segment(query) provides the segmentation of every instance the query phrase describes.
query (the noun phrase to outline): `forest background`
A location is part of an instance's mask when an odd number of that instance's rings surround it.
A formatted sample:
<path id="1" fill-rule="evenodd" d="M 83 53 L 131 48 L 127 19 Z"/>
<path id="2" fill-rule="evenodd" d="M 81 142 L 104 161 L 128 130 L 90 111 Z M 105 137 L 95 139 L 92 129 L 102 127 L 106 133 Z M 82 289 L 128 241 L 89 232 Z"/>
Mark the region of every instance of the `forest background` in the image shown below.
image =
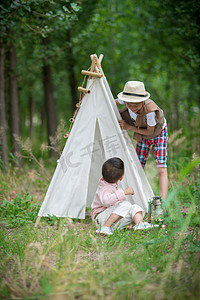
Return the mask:
<path id="1" fill-rule="evenodd" d="M 90 53 L 104 53 L 103 68 L 114 96 L 123 89 L 125 82 L 129 80 L 139 80 L 144 82 L 147 90 L 151 92 L 151 98 L 164 110 L 168 123 L 169 132 L 182 128 L 185 135 L 190 138 L 199 136 L 199 111 L 200 103 L 199 86 L 200 42 L 199 6 L 198 1 L 157 1 L 120 1 L 116 0 L 106 1 L 102 0 L 96 1 L 89 0 L 81 1 L 53 1 L 47 0 L 27 1 L 18 0 L 14 1 L 4 1 L 1 5 L 1 83 L 0 87 L 1 103 L 1 114 L 0 123 L 1 133 L 0 148 L 2 161 L 7 162 L 20 151 L 19 136 L 23 140 L 30 136 L 37 157 L 41 156 L 40 145 L 50 143 L 50 136 L 55 143 L 56 130 L 63 120 L 66 132 L 69 125 L 68 120 L 72 115 L 79 97 L 76 86 L 81 85 L 83 79 L 80 70 L 90 67 Z M 192 151 L 196 152 L 197 142 L 193 141 Z M 61 150 L 66 141 L 62 140 Z"/>
<path id="2" fill-rule="evenodd" d="M 199 182 L 200 126 L 200 8 L 199 1 L 171 0 L 82 0 L 78 1 L 58 0 L 4 0 L 0 5 L 0 206 L 0 253 L 1 257 L 0 270 L 0 299 L 7 299 L 135 299 L 199 299 L 200 287 L 200 221 L 199 210 L 200 188 Z M 165 218 L 167 230 L 155 230 L 140 232 L 115 232 L 112 237 L 102 237 L 97 236 L 88 211 L 85 220 L 50 217 L 41 220 L 38 227 L 34 228 L 37 215 L 61 152 L 66 141 L 64 137 L 70 126 L 69 120 L 73 115 L 79 96 L 76 88 L 82 84 L 83 78 L 80 71 L 89 67 L 91 63 L 90 57 L 92 53 L 104 54 L 102 66 L 114 97 L 122 90 L 126 81 L 131 80 L 143 81 L 153 100 L 163 109 L 168 123 L 169 136 L 168 149 L 169 194 L 164 203 L 167 214 Z M 159 192 L 155 164 L 151 155 L 145 171 L 155 193 Z"/>

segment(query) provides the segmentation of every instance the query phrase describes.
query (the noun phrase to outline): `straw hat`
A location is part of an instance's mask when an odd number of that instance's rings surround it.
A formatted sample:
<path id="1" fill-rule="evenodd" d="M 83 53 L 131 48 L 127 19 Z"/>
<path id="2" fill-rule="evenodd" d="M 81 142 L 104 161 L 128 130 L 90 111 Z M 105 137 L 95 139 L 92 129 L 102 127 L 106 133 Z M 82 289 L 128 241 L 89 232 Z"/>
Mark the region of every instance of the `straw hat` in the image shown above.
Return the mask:
<path id="1" fill-rule="evenodd" d="M 139 81 L 129 81 L 125 84 L 123 92 L 119 93 L 118 96 L 119 99 L 125 102 L 134 102 L 132 103 L 142 102 L 146 100 L 150 97 L 150 93 L 146 92 L 145 89 L 144 83 Z"/>

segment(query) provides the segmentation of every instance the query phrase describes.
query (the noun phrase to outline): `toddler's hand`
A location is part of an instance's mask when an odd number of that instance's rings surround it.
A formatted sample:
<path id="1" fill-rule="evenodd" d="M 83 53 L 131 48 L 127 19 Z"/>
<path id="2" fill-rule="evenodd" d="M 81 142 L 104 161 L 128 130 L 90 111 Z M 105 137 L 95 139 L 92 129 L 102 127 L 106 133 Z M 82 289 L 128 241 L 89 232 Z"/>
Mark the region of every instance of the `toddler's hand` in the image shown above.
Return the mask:
<path id="1" fill-rule="evenodd" d="M 134 195 L 135 194 L 133 189 L 130 187 L 126 188 L 124 191 L 125 195 Z"/>

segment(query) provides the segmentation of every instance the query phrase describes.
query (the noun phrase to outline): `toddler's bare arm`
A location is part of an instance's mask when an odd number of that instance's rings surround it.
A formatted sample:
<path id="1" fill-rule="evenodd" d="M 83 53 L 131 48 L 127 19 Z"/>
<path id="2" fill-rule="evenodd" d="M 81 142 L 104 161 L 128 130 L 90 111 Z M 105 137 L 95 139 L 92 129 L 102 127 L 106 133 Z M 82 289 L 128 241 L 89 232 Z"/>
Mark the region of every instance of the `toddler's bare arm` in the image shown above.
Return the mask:
<path id="1" fill-rule="evenodd" d="M 124 191 L 125 195 L 134 195 L 135 194 L 133 189 L 130 187 L 126 188 Z"/>

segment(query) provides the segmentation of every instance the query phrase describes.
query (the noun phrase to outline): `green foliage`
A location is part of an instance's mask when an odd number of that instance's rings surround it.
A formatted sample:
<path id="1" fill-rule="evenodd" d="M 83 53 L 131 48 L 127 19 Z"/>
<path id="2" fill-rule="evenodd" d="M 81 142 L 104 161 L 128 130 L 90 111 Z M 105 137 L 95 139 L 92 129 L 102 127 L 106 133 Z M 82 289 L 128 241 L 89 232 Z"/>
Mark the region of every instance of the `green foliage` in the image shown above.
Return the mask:
<path id="1" fill-rule="evenodd" d="M 197 166 L 200 164 L 200 159 L 199 157 L 195 159 L 188 164 L 187 165 L 180 173 L 179 178 L 180 181 L 182 181 L 186 176 L 187 175 Z"/>
<path id="2" fill-rule="evenodd" d="M 32 225 L 36 218 L 39 210 L 39 206 L 35 203 L 33 196 L 32 196 L 28 193 L 22 196 L 18 195 L 12 200 L 11 201 L 3 200 L 0 209 L 0 214 L 2 219 L 2 223 L 6 225 L 8 227 L 18 227 L 26 225 L 31 223 Z"/>
<path id="3" fill-rule="evenodd" d="M 71 26 L 70 24 L 76 17 L 76 13 L 80 10 L 80 6 L 74 1 L 59 1 L 59 3 L 53 1 L 47 0 L 37 0 L 39 1 L 31 0 L 27 1 L 19 0 L 12 0 L 11 3 L 7 1 L 1 4 L 1 18 L 2 32 L 6 37 L 9 31 L 15 31 L 16 26 L 27 33 L 26 29 L 31 30 L 37 34 L 41 35 L 45 37 L 50 33 L 61 28 L 67 29 Z"/>
<path id="4" fill-rule="evenodd" d="M 103 0 L 67 1 L 14 0 L 2 2 L 0 15 L 6 50 L 10 40 L 14 43 L 17 51 L 17 75 L 20 94 L 20 113 L 22 137 L 27 138 L 30 134 L 30 109 L 28 103 L 30 96 L 33 96 L 35 105 L 34 112 L 34 129 L 35 133 L 34 142 L 35 146 L 48 139 L 46 127 L 46 119 L 41 114 L 44 110 L 42 74 L 42 67 L 44 58 L 52 66 L 54 94 L 58 119 L 68 120 L 72 115 L 71 105 L 72 99 L 70 81 L 73 76 L 75 77 L 75 85 L 80 85 L 83 79 L 80 70 L 87 69 L 90 65 L 89 55 L 93 53 L 104 54 L 102 65 L 114 96 L 123 89 L 124 83 L 128 80 L 140 80 L 145 82 L 146 89 L 151 93 L 151 97 L 164 111 L 168 123 L 169 133 L 182 127 L 186 135 L 197 135 L 197 128 L 199 128 L 199 39 L 198 6 L 197 1 L 162 1 L 148 0 L 141 1 L 121 0 L 109 1 Z M 47 37 L 49 46 L 45 48 L 40 40 Z M 42 151 L 38 150 L 37 157 L 41 156 Z M 200 145 L 198 136 L 195 144 Z M 193 150 L 198 151 L 198 146 Z M 65 127 L 69 127 L 67 121 Z M 192 145 L 188 145 L 191 150 Z"/>
<path id="5" fill-rule="evenodd" d="M 0 233 L 1 244 L 0 249 L 1 255 L 0 274 L 4 278 L 0 285 L 0 294 L 2 298 L 7 299 L 20 297 L 25 299 L 36 298 L 55 298 L 62 295 L 64 299 L 74 299 L 78 298 L 87 299 L 136 299 L 141 300 L 158 298 L 167 300 L 176 299 L 198 299 L 200 289 L 199 280 L 199 272 L 200 262 L 199 258 L 200 244 L 199 226 L 200 222 L 199 206 L 200 190 L 198 171 L 198 158 L 191 166 L 190 159 L 184 161 L 174 152 L 179 168 L 176 177 L 172 177 L 175 169 L 171 170 L 169 175 L 174 181 L 167 198 L 164 202 L 166 229 L 159 228 L 143 231 L 115 231 L 112 236 L 103 236 L 97 235 L 95 225 L 91 222 L 90 211 L 87 211 L 86 219 L 81 221 L 76 219 L 51 217 L 42 219 L 37 228 L 34 228 L 39 206 L 35 198 L 29 194 L 18 193 L 14 198 L 10 196 L 14 186 L 22 185 L 20 179 L 30 190 L 30 182 L 23 179 L 29 176 L 33 186 L 32 194 L 44 193 L 46 187 L 39 175 L 35 170 L 24 169 L 24 178 L 14 173 L 10 173 L 7 178 L 6 172 L 1 174 L 1 196 L 4 200 L 0 209 L 1 222 Z M 180 150 L 175 147 L 175 152 Z"/>
<path id="6" fill-rule="evenodd" d="M 198 270 L 199 262 L 197 256 L 200 249 L 198 229 L 192 228 L 188 231 L 187 222 L 177 223 L 178 216 L 172 226 L 165 230 L 155 228 L 146 232 L 116 231 L 111 237 L 104 237 L 96 235 L 94 226 L 91 224 L 67 222 L 49 227 L 46 223 L 37 229 L 29 226 L 19 231 L 17 230 L 5 237 L 5 231 L 0 230 L 4 255 L 7 259 L 1 271 L 8 270 L 4 274 L 4 283 L 1 290 L 9 299 L 11 290 L 14 290 L 14 295 L 18 294 L 25 298 L 34 297 L 38 298 L 50 296 L 55 298 L 59 294 L 71 299 L 79 297 L 87 299 L 93 298 L 126 299 L 132 299 L 134 294 L 135 299 L 146 299 L 147 294 L 150 300 L 162 295 L 162 299 L 185 299 L 189 296 L 196 300 L 199 291 L 198 278 L 199 274 Z M 5 250 L 7 246 L 12 258 Z M 12 264 L 12 270 L 6 268 Z"/>
<path id="7" fill-rule="evenodd" d="M 5 171 L 6 169 L 6 165 L 4 161 L 0 158 L 0 170 Z"/>
<path id="8" fill-rule="evenodd" d="M 12 163 L 17 163 L 17 158 L 11 153 L 13 152 L 9 152 L 9 162 Z M 7 170 L 7 167 L 4 161 L 0 158 L 0 170 L 5 171 Z"/>
<path id="9" fill-rule="evenodd" d="M 1 252 L 0 274 L 3 279 L 0 283 L 0 297 L 4 299 L 18 298 L 25 299 L 55 298 L 72 299 L 151 299 L 198 299 L 200 290 L 199 279 L 199 258 L 200 244 L 199 227 L 200 221 L 199 206 L 200 192 L 198 164 L 199 142 L 199 32 L 198 16 L 199 12 L 197 1 L 115 0 L 58 1 L 44 0 L 13 0 L 3 2 L 0 7 L 1 32 L 6 51 L 10 41 L 14 42 L 17 50 L 17 74 L 20 93 L 20 105 L 22 136 L 21 146 L 25 164 L 22 170 L 10 168 L 7 172 L 4 164 L 0 159 L 1 205 L 0 210 L 1 224 L 0 228 Z M 52 174 L 55 161 L 47 161 L 47 153 L 42 151 L 40 147 L 47 139 L 45 119 L 40 121 L 43 108 L 42 65 L 43 59 L 47 59 L 52 68 L 58 116 L 64 119 L 60 124 L 59 135 L 63 135 L 69 125 L 67 121 L 71 116 L 71 97 L 69 86 L 71 74 L 68 68 L 73 57 L 73 68 L 78 83 L 83 82 L 79 70 L 90 67 L 89 55 L 93 53 L 104 54 L 102 65 L 114 95 L 123 89 L 124 83 L 128 80 L 143 80 L 152 98 L 164 110 L 169 126 L 169 167 L 170 191 L 164 203 L 166 230 L 156 228 L 146 231 L 117 231 L 110 237 L 98 236 L 89 216 L 82 221 L 52 217 L 42 219 L 37 229 L 34 225 L 39 208 Z M 28 100 L 32 92 L 35 99 L 35 138 L 29 140 L 29 109 Z M 43 49 L 41 38 L 49 38 L 49 48 Z M 60 138 L 60 149 L 66 141 Z M 10 153 L 10 162 L 17 159 Z M 45 164 L 40 159 L 41 155 L 45 160 Z M 70 49 L 71 56 L 65 52 Z M 184 129 L 174 133 L 180 127 Z M 152 167 L 150 176 L 153 177 Z"/>

